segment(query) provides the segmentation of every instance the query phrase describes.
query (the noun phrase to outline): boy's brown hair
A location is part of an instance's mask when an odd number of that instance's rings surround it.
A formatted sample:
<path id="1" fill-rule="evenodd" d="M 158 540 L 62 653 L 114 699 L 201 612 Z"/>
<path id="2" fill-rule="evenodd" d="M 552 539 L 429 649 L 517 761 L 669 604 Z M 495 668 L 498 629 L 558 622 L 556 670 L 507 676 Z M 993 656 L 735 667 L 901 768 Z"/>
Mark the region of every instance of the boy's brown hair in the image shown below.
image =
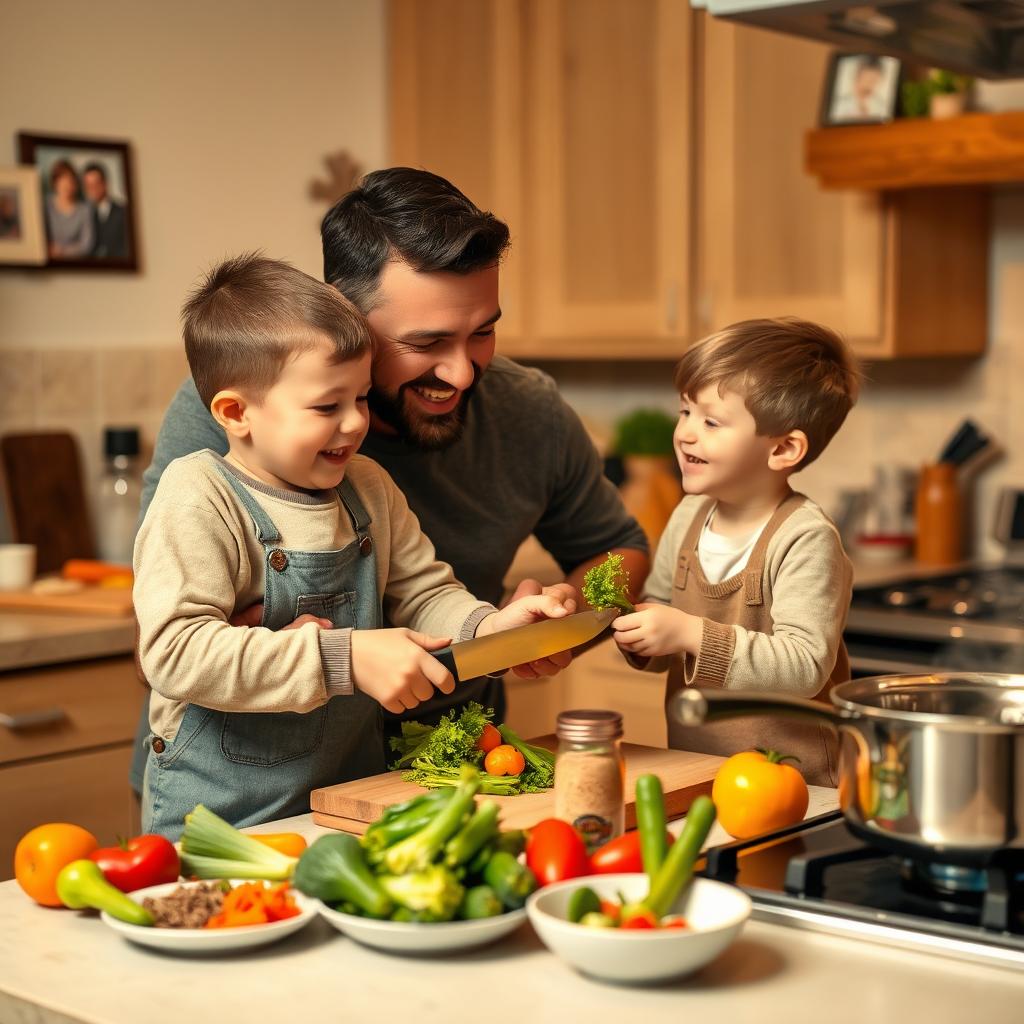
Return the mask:
<path id="1" fill-rule="evenodd" d="M 827 327 L 794 317 L 740 321 L 709 336 L 687 352 L 675 370 L 675 385 L 680 394 L 694 397 L 709 385 L 741 394 L 761 436 L 778 436 L 793 430 L 802 430 L 808 438 L 808 451 L 799 468 L 804 468 L 818 457 L 841 426 L 857 398 L 861 377 L 857 362 L 839 335 Z"/>
<path id="2" fill-rule="evenodd" d="M 200 396 L 207 408 L 218 391 L 228 388 L 245 388 L 257 401 L 275 383 L 287 361 L 295 354 L 310 349 L 325 340 L 333 345 L 338 363 L 356 358 L 372 350 L 372 337 L 368 325 L 356 308 L 332 287 L 313 278 L 286 263 L 255 253 L 248 253 L 223 262 L 212 269 L 189 296 L 182 309 L 183 335 L 190 369 Z"/>

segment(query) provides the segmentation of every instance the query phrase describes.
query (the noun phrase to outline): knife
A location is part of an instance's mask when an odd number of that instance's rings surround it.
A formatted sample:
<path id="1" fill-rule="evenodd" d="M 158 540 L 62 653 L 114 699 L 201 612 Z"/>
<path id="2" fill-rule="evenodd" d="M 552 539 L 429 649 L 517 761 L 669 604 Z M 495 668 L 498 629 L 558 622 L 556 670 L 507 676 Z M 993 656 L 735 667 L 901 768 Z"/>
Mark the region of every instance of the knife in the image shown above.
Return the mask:
<path id="1" fill-rule="evenodd" d="M 446 648 L 430 653 L 450 671 L 456 682 L 505 671 L 513 666 L 545 658 L 578 646 L 598 636 L 619 613 L 618 609 L 607 609 L 600 611 L 590 610 L 555 619 L 549 619 L 451 645 Z"/>

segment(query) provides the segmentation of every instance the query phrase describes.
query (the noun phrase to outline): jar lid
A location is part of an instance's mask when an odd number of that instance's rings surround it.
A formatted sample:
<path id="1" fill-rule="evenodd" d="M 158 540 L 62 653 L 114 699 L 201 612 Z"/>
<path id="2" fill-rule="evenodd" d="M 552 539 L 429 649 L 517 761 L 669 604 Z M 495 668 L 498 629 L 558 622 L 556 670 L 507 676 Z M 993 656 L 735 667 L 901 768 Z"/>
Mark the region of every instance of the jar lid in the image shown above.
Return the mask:
<path id="1" fill-rule="evenodd" d="M 623 733 L 623 722 L 621 713 L 608 710 L 593 710 L 586 709 L 565 711 L 558 714 L 556 730 L 558 738 L 566 740 L 581 742 L 619 739 Z"/>

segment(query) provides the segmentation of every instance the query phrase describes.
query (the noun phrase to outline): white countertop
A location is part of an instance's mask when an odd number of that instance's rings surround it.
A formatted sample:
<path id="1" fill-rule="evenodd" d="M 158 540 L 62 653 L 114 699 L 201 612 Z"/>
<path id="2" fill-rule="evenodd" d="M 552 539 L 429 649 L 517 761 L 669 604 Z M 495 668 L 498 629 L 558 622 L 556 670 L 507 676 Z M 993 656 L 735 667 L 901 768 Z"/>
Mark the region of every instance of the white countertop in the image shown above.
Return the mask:
<path id="1" fill-rule="evenodd" d="M 680 1022 L 701 1019 L 737 1024 L 864 1024 L 983 1021 L 992 1024 L 1022 1020 L 1023 974 L 750 921 L 739 940 L 712 964 L 690 978 L 673 984 L 640 988 L 612 986 L 583 978 L 545 949 L 527 924 L 502 943 L 466 954 L 424 959 L 390 956 L 356 945 L 319 920 L 281 943 L 245 954 L 193 959 L 161 955 L 127 943 L 92 916 L 35 907 L 12 881 L 0 885 L 0 1020 L 6 1024 L 133 1024 L 152 1019 L 190 1024 L 290 1020 L 457 1024 L 501 1021 L 560 1024 L 576 1019 Z M 300 831 L 311 838 L 324 832 L 307 815 L 261 826 L 260 831 Z M 813 789 L 809 816 L 835 806 L 835 791 Z M 708 842 L 726 841 L 717 826 Z"/>
<path id="2" fill-rule="evenodd" d="M 135 628 L 133 619 L 70 614 L 62 615 L 45 613 L 0 611 L 0 671 L 13 670 L 48 664 L 82 660 L 131 653 L 134 647 Z"/>

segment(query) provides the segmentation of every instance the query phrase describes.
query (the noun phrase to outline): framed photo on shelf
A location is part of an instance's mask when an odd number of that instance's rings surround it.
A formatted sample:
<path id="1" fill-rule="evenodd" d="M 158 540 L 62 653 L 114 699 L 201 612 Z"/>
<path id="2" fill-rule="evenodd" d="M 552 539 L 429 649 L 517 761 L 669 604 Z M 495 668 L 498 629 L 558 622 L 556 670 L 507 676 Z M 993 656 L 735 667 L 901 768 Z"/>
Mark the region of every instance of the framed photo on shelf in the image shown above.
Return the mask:
<path id="1" fill-rule="evenodd" d="M 861 53 L 838 52 L 831 56 L 827 71 L 820 118 L 822 125 L 880 124 L 891 121 L 896 117 L 901 69 L 901 61 L 892 57 Z"/>
<path id="2" fill-rule="evenodd" d="M 1 167 L 0 172 L 0 266 L 40 266 L 45 264 L 47 259 L 46 237 L 43 222 L 41 191 L 38 177 L 33 168 L 19 167 Z"/>
<path id="3" fill-rule="evenodd" d="M 46 266 L 50 268 L 137 271 L 138 263 L 135 208 L 130 150 L 127 142 L 18 133 L 19 158 L 23 164 L 33 166 L 40 187 L 46 239 Z"/>

